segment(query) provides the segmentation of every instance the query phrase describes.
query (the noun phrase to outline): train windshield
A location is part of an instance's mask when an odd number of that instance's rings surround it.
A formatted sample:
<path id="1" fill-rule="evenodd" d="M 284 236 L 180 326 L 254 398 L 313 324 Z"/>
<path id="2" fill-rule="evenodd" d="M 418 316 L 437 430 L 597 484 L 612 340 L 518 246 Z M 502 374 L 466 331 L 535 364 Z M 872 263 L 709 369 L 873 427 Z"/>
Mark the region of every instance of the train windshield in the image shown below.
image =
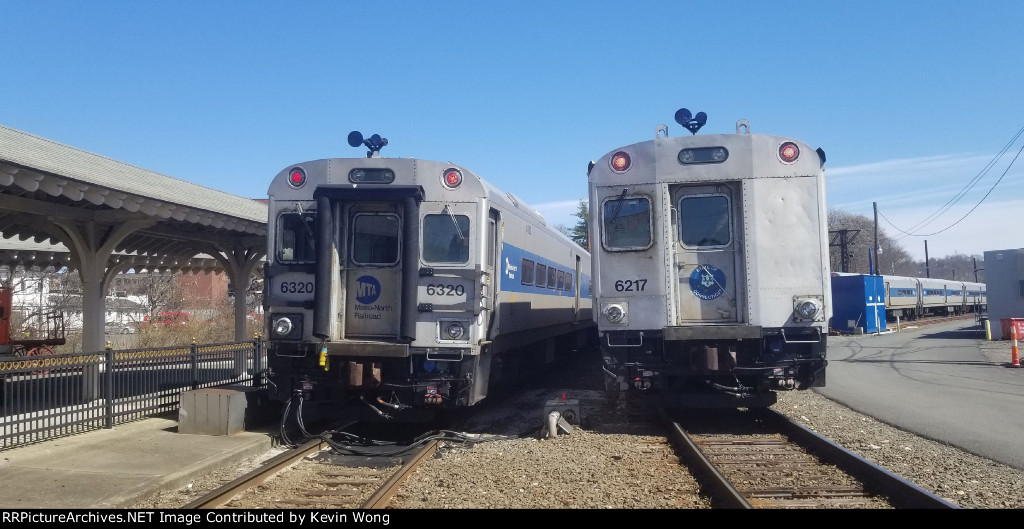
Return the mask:
<path id="1" fill-rule="evenodd" d="M 464 215 L 438 214 L 429 214 L 424 217 L 423 224 L 423 259 L 428 262 L 443 263 L 466 263 L 469 259 L 469 235 L 470 221 L 468 216 Z"/>
<path id="2" fill-rule="evenodd" d="M 352 255 L 355 262 L 361 265 L 393 265 L 399 262 L 400 233 L 400 224 L 398 216 L 393 214 L 371 214 L 365 213 L 356 215 L 353 220 L 353 244 Z"/>
<path id="3" fill-rule="evenodd" d="M 686 196 L 680 202 L 679 208 L 681 220 L 680 225 L 680 237 L 683 244 L 688 247 L 701 247 L 726 246 L 731 242 L 729 201 L 727 197 L 720 195 L 707 195 L 703 196 Z"/>
<path id="4" fill-rule="evenodd" d="M 277 253 L 278 259 L 282 261 L 312 261 L 316 260 L 315 235 L 316 216 L 312 213 L 293 212 L 281 214 L 278 222 Z"/>
<path id="5" fill-rule="evenodd" d="M 644 197 L 625 197 L 606 200 L 603 205 L 603 212 L 602 216 L 604 243 L 608 249 L 644 249 L 649 247 L 652 243 L 651 212 L 650 201 Z"/>

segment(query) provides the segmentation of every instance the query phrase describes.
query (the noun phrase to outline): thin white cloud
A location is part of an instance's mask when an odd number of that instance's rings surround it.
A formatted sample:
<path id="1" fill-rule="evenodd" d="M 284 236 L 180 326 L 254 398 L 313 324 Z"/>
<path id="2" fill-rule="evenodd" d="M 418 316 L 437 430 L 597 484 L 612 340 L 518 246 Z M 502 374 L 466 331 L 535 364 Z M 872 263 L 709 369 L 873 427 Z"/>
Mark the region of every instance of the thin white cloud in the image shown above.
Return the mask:
<path id="1" fill-rule="evenodd" d="M 826 194 L 829 207 L 872 218 L 875 203 L 880 213 L 879 229 L 894 239 L 917 260 L 924 260 L 926 240 L 930 258 L 956 254 L 981 255 L 986 251 L 1024 246 L 1024 232 L 1016 233 L 1012 229 L 1014 213 L 1024 210 L 1024 193 L 1014 191 L 1024 187 L 1024 159 L 1010 165 L 1016 152 L 1008 152 L 993 163 L 994 156 L 962 154 L 895 160 L 830 169 L 826 171 Z"/>
<path id="2" fill-rule="evenodd" d="M 533 205 L 532 207 L 541 213 L 549 225 L 554 226 L 563 225 L 569 227 L 575 225 L 578 221 L 574 214 L 577 212 L 580 200 L 586 201 L 588 198 L 577 198 L 579 199 L 551 202 L 547 202 Z"/>

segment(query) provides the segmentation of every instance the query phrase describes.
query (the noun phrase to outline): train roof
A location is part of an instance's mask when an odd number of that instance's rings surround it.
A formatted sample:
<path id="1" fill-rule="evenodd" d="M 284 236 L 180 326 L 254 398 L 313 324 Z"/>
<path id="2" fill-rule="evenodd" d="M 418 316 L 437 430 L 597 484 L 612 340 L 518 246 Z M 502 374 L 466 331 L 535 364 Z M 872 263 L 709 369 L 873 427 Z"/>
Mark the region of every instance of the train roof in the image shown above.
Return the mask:
<path id="1" fill-rule="evenodd" d="M 463 198 L 475 200 L 481 197 L 510 211 L 515 211 L 535 225 L 540 226 L 557 237 L 575 243 L 572 239 L 548 223 L 541 213 L 511 192 L 503 191 L 471 170 L 455 163 L 415 158 L 400 158 L 374 157 L 370 158 L 326 158 L 292 164 L 283 169 L 274 177 L 268 189 L 268 195 L 276 200 L 295 200 L 310 199 L 311 195 L 308 190 L 299 190 L 289 185 L 288 180 L 291 171 L 298 167 L 303 169 L 311 180 L 316 174 L 324 175 L 318 183 L 310 180 L 309 184 L 345 188 L 367 187 L 367 184 L 353 184 L 349 182 L 348 175 L 353 166 L 365 168 L 388 168 L 410 176 L 406 183 L 426 187 L 435 184 L 440 187 L 441 176 L 446 168 L 455 168 L 461 172 L 464 179 Z M 375 184 L 383 187 L 388 184 Z"/>
<path id="2" fill-rule="evenodd" d="M 644 166 L 655 167 L 654 181 L 691 181 L 716 180 L 720 178 L 717 170 L 705 175 L 702 168 L 719 165 L 745 168 L 747 173 L 755 161 L 752 155 L 757 154 L 759 160 L 766 160 L 765 156 L 774 156 L 781 145 L 790 141 L 798 147 L 800 154 L 796 161 L 789 163 L 780 162 L 776 165 L 760 164 L 757 171 L 748 178 L 776 178 L 810 176 L 822 173 L 824 164 L 824 152 L 798 139 L 774 135 L 740 132 L 732 134 L 687 135 L 672 137 L 660 137 L 620 147 L 609 151 L 594 163 L 594 167 L 600 167 L 608 170 L 590 171 L 587 179 L 594 184 L 604 186 L 614 186 L 636 183 L 649 179 L 650 171 L 615 171 L 610 168 L 611 158 L 620 151 L 629 154 L 633 167 Z M 723 147 L 728 151 L 727 158 L 721 162 L 688 165 L 689 171 L 658 171 L 658 162 L 676 158 L 683 149 L 715 148 Z"/>

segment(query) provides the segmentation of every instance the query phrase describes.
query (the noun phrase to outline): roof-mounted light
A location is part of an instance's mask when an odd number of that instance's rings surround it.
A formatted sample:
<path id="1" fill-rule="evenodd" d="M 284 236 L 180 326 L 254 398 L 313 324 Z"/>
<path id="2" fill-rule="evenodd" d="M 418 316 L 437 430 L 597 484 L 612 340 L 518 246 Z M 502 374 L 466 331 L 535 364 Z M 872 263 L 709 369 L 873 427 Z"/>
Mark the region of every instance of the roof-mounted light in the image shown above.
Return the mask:
<path id="1" fill-rule="evenodd" d="M 680 163 L 685 164 L 723 163 L 728 157 L 728 151 L 725 147 L 718 146 L 714 147 L 687 148 L 680 151 L 677 157 Z"/>
<path id="2" fill-rule="evenodd" d="M 621 173 L 627 171 L 631 165 L 631 160 L 629 155 L 624 151 L 617 152 L 611 157 L 610 162 L 611 169 L 616 172 Z"/>
<path id="3" fill-rule="evenodd" d="M 306 181 L 306 176 L 304 170 L 298 167 L 289 170 L 288 182 L 291 187 L 296 188 L 302 187 Z"/>
<path id="4" fill-rule="evenodd" d="M 786 142 L 779 146 L 779 157 L 782 162 L 787 163 L 794 163 L 799 157 L 799 148 L 794 142 Z"/>
<path id="5" fill-rule="evenodd" d="M 350 171 L 348 177 L 350 182 L 355 183 L 392 183 L 395 179 L 395 173 L 391 169 L 383 168 L 357 168 Z"/>
<path id="6" fill-rule="evenodd" d="M 460 186 L 463 180 L 463 177 L 460 171 L 454 168 L 450 168 L 445 170 L 442 176 L 442 182 L 444 186 L 450 189 L 454 189 Z"/>

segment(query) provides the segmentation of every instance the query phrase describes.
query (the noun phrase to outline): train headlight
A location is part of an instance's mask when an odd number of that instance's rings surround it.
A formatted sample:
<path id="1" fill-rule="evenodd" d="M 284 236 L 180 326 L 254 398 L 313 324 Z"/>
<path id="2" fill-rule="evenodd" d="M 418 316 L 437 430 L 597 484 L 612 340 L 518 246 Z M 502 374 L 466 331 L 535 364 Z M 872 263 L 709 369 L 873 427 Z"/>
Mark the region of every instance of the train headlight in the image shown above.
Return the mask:
<path id="1" fill-rule="evenodd" d="M 611 303 L 602 305 L 602 312 L 607 320 L 611 323 L 625 323 L 627 314 L 628 307 L 626 303 Z"/>
<path id="2" fill-rule="evenodd" d="M 465 330 L 462 324 L 458 322 L 453 322 L 448 324 L 445 330 L 446 334 L 450 339 L 457 340 L 463 337 L 465 333 Z"/>
<path id="3" fill-rule="evenodd" d="M 302 316 L 298 314 L 287 314 L 285 315 L 275 315 L 271 317 L 271 329 L 272 338 L 276 339 L 295 340 L 301 339 L 302 327 Z"/>
<path id="4" fill-rule="evenodd" d="M 442 320 L 438 322 L 438 339 L 444 341 L 464 341 L 468 340 L 468 322 L 448 320 Z"/>
<path id="5" fill-rule="evenodd" d="M 821 300 L 803 297 L 794 300 L 794 314 L 798 320 L 806 320 L 813 321 L 817 319 L 821 312 L 823 304 Z"/>
<path id="6" fill-rule="evenodd" d="M 281 317 L 274 322 L 274 331 L 276 335 L 281 336 L 285 336 L 291 333 L 294 327 L 290 319 L 286 317 Z"/>

